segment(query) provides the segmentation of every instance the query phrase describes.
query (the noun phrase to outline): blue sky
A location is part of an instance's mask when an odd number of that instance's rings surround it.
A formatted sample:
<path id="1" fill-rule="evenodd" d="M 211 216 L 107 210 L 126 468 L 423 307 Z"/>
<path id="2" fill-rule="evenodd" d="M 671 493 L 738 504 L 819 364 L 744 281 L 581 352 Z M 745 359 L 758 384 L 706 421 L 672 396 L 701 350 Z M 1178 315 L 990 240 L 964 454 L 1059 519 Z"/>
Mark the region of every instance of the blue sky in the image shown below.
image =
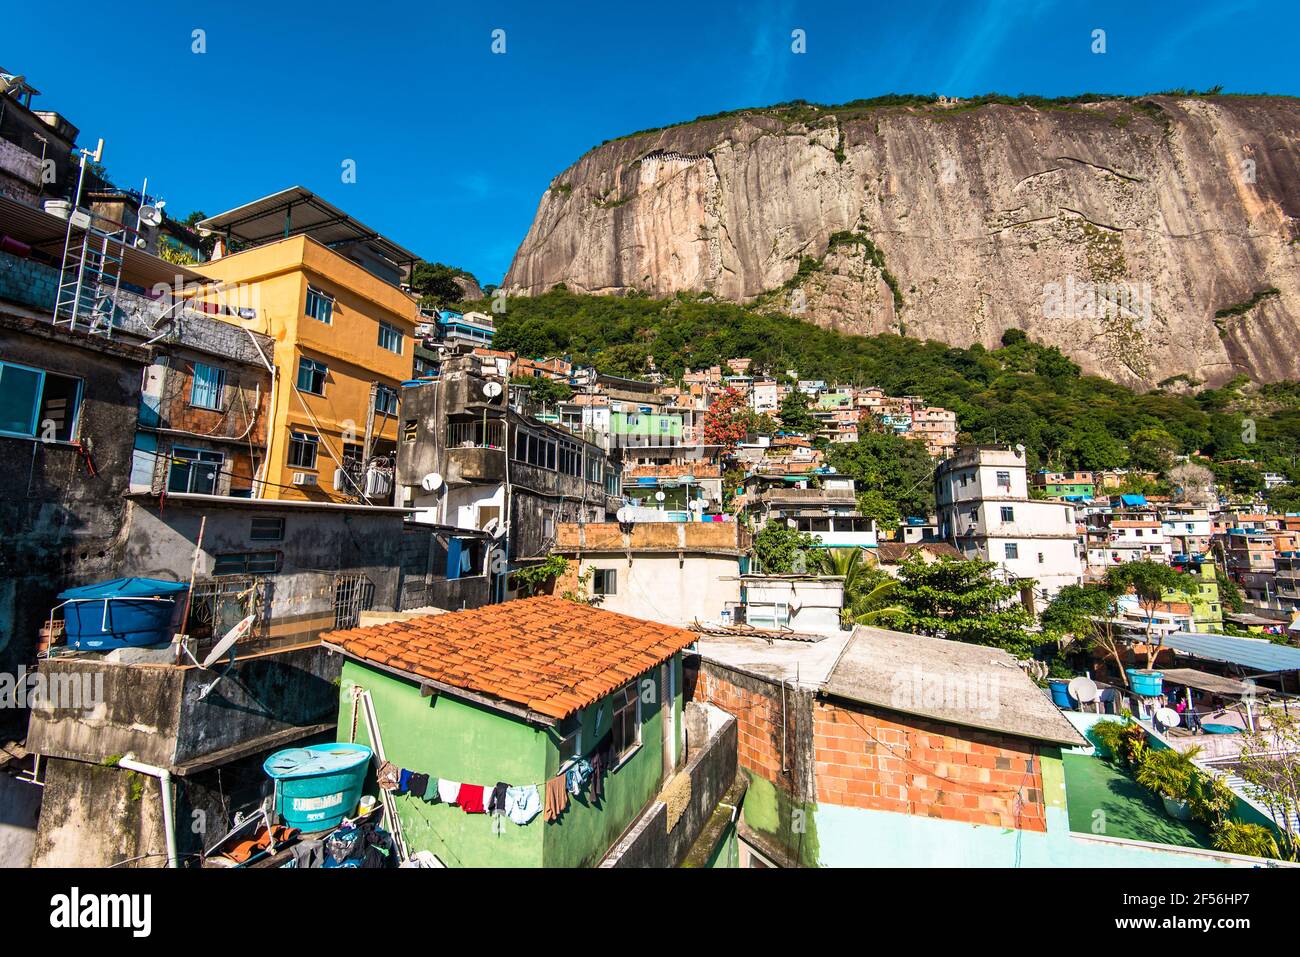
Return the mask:
<path id="1" fill-rule="evenodd" d="M 1169 4 L 1000 0 L 945 3 L 660 2 L 617 4 L 315 2 L 311 4 L 117 4 L 63 0 L 54 41 L 48 5 L 10 5 L 0 39 L 0 67 L 23 74 L 44 94 L 33 105 L 61 112 L 82 130 L 82 143 L 106 138 L 105 164 L 117 183 L 138 188 L 144 176 L 173 213 L 218 212 L 293 184 L 305 185 L 424 257 L 470 268 L 483 283 L 500 281 L 549 181 L 590 147 L 617 135 L 725 110 L 795 99 L 832 103 L 893 92 L 1073 94 L 1086 91 L 1132 93 L 1221 85 L 1230 92 L 1300 93 L 1292 44 L 1300 31 L 1300 4 L 1234 0 Z M 791 32 L 806 31 L 806 53 L 791 53 Z M 492 53 L 492 31 L 505 30 L 506 53 Z M 1092 53 L 1094 29 L 1105 29 L 1106 53 Z M 342 183 L 342 163 L 356 161 L 357 182 Z M 205 30 L 206 53 L 191 52 L 195 29 Z"/>

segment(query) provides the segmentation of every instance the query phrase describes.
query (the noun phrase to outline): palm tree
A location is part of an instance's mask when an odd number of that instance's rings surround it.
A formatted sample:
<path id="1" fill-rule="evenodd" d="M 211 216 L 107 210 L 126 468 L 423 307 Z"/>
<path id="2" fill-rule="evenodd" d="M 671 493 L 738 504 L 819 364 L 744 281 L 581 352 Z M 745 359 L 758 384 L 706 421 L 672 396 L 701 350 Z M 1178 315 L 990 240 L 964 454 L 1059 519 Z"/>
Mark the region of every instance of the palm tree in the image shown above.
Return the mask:
<path id="1" fill-rule="evenodd" d="M 901 586 L 900 582 L 883 572 L 865 565 L 862 561 L 863 550 L 859 548 L 832 548 L 817 551 L 812 565 L 819 574 L 844 578 L 844 604 L 842 619 L 845 625 L 856 624 L 871 625 L 902 611 L 902 606 L 890 605 L 889 600 Z"/>

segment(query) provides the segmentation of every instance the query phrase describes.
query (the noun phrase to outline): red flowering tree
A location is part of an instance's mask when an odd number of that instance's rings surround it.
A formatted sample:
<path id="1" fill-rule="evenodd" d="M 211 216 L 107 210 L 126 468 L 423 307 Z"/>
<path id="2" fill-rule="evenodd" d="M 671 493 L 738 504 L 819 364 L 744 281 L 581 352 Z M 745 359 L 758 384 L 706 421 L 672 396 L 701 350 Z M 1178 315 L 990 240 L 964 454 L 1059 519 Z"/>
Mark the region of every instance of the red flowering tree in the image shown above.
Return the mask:
<path id="1" fill-rule="evenodd" d="M 706 410 L 704 418 L 704 439 L 707 444 L 719 445 L 726 451 L 732 451 L 737 444 L 745 439 L 748 433 L 749 411 L 743 396 L 733 388 L 727 388 Z"/>

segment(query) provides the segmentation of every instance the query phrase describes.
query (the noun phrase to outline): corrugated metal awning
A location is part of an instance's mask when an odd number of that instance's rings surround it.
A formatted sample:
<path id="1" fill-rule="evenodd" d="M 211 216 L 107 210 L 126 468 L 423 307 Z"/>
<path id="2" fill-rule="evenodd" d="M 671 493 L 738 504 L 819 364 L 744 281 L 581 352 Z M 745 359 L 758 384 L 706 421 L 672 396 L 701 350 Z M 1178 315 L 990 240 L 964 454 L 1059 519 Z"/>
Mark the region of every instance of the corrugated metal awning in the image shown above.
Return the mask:
<path id="1" fill-rule="evenodd" d="M 1174 632 L 1164 636 L 1164 646 L 1180 653 L 1211 660 L 1235 664 L 1261 672 L 1270 673 L 1300 670 L 1300 648 L 1277 644 L 1265 639 L 1242 638 L 1206 633 Z"/>

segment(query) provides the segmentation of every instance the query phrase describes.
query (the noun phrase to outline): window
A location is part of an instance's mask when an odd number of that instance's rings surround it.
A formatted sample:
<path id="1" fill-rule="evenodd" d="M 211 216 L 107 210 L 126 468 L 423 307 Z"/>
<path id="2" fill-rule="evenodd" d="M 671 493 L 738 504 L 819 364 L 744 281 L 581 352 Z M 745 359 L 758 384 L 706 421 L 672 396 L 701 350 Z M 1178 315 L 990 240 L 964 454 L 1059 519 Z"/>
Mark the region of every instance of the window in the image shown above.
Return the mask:
<path id="1" fill-rule="evenodd" d="M 318 436 L 312 434 L 296 432 L 291 432 L 288 457 L 288 462 L 291 467 L 314 469 L 316 465 L 319 440 Z"/>
<path id="2" fill-rule="evenodd" d="M 557 727 L 557 733 L 560 737 L 557 746 L 559 754 L 559 762 L 561 769 L 569 762 L 582 756 L 582 744 L 581 740 L 582 718 L 583 711 L 579 710 L 561 721 Z"/>
<path id="3" fill-rule="evenodd" d="M 281 517 L 273 517 L 259 518 L 255 517 L 251 521 L 251 525 L 249 539 L 255 541 L 281 541 L 284 537 L 285 519 Z"/>
<path id="4" fill-rule="evenodd" d="M 398 409 L 398 394 L 396 390 L 384 385 L 379 385 L 376 390 L 374 404 L 376 413 L 396 416 Z"/>
<path id="5" fill-rule="evenodd" d="M 403 333 L 397 328 L 387 323 L 381 321 L 378 325 L 378 345 L 385 350 L 401 355 L 403 350 Z"/>
<path id="6" fill-rule="evenodd" d="M 611 700 L 612 714 L 611 732 L 613 736 L 613 748 L 621 761 L 640 744 L 640 699 L 637 693 L 637 681 L 632 681 L 614 693 Z"/>
<path id="7" fill-rule="evenodd" d="M 335 299 L 327 293 L 309 285 L 307 292 L 305 314 L 325 324 L 331 324 Z"/>
<path id="8" fill-rule="evenodd" d="M 996 483 L 999 488 L 1004 488 L 1009 490 L 1011 486 L 1011 477 L 1009 471 L 996 471 Z"/>
<path id="9" fill-rule="evenodd" d="M 1037 552 L 1037 559 L 1039 564 L 1045 564 L 1045 556 L 1043 552 Z"/>
<path id="10" fill-rule="evenodd" d="M 746 605 L 746 622 L 750 625 L 760 628 L 773 628 L 788 627 L 790 619 L 790 608 L 788 603 L 751 603 Z"/>
<path id="11" fill-rule="evenodd" d="M 617 594 L 617 569 L 594 569 L 592 586 L 593 594 L 600 596 Z"/>
<path id="12" fill-rule="evenodd" d="M 403 424 L 403 441 L 408 443 L 416 441 L 418 434 L 418 423 L 416 419 L 407 419 Z"/>
<path id="13" fill-rule="evenodd" d="M 273 574 L 279 571 L 281 554 L 276 551 L 254 551 L 256 552 L 224 553 L 216 555 L 212 574 L 215 576 Z"/>
<path id="14" fill-rule="evenodd" d="M 189 448 L 173 447 L 168 479 L 168 491 L 178 493 L 216 494 L 217 482 L 224 459 L 223 453 Z"/>
<path id="15" fill-rule="evenodd" d="M 1014 511 L 1013 507 L 1005 506 L 1000 507 L 1001 522 L 1006 523 L 1010 523 L 1014 522 Z"/>
<path id="16" fill-rule="evenodd" d="M 324 363 L 302 356 L 299 361 L 297 380 L 297 388 L 301 391 L 314 395 L 323 396 L 328 368 Z"/>
<path id="17" fill-rule="evenodd" d="M 7 362 L 0 362 L 0 433 L 57 441 L 71 441 L 75 435 L 79 406 L 81 380 Z"/>
<path id="18" fill-rule="evenodd" d="M 1005 543 L 1004 549 L 1005 559 L 1018 559 L 1018 543 Z"/>
<path id="19" fill-rule="evenodd" d="M 190 404 L 196 407 L 220 411 L 222 407 L 222 401 L 225 383 L 225 370 L 197 362 L 194 367 Z"/>
<path id="20" fill-rule="evenodd" d="M 556 514 L 554 509 L 544 509 L 542 512 L 542 520 L 543 528 L 542 532 L 543 538 L 548 540 L 554 537 L 556 529 Z"/>

